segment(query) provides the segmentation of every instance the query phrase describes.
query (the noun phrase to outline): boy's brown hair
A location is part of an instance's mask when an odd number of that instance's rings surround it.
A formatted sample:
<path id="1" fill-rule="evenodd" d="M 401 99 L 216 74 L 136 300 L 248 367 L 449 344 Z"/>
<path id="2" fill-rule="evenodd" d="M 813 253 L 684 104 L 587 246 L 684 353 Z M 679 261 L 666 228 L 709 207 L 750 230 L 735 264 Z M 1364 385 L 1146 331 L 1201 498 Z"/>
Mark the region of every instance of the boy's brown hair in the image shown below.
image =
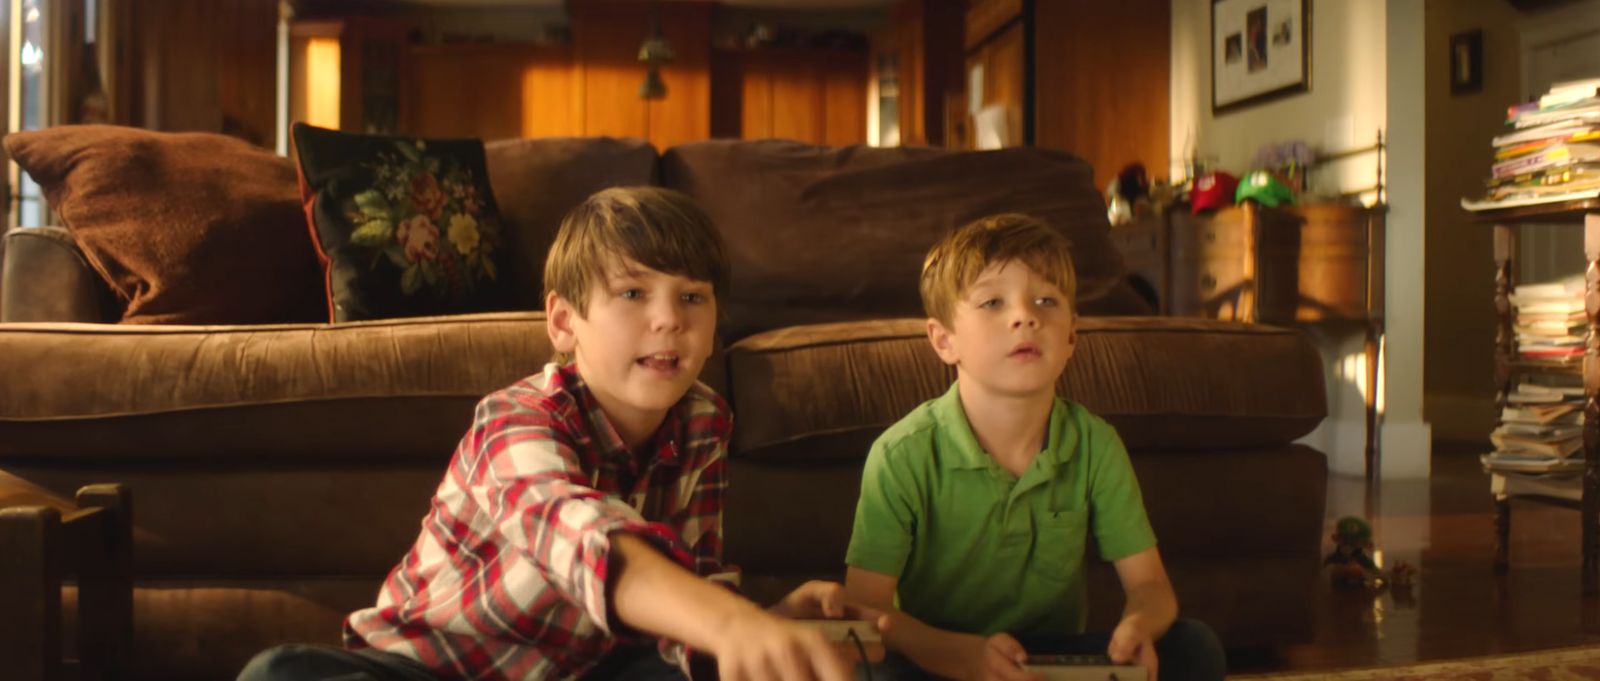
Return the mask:
<path id="1" fill-rule="evenodd" d="M 543 288 L 569 302 L 580 316 L 586 315 L 588 298 L 594 287 L 603 283 L 610 269 L 626 258 L 657 271 L 712 283 L 715 295 L 721 298 L 728 284 L 729 270 L 721 237 L 704 211 L 688 196 L 665 188 L 640 186 L 612 188 L 595 193 L 565 216 L 546 259 Z"/>
<path id="2" fill-rule="evenodd" d="M 919 289 L 926 314 L 947 326 L 951 324 L 956 302 L 983 271 L 993 264 L 1013 261 L 1025 263 L 1035 272 L 1061 290 L 1070 309 L 1075 311 L 1076 278 L 1070 252 L 1071 244 L 1066 236 L 1037 219 L 1023 214 L 1009 213 L 986 217 L 967 224 L 946 235 L 930 249 L 923 265 Z"/>

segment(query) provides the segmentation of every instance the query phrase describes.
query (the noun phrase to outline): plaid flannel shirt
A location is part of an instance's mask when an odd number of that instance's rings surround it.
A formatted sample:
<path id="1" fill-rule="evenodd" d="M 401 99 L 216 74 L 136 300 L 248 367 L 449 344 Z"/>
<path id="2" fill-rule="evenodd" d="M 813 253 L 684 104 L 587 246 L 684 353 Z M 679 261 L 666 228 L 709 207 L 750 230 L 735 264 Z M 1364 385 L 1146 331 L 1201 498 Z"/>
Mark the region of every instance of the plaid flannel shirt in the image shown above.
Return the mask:
<path id="1" fill-rule="evenodd" d="M 573 365 L 547 365 L 542 372 L 484 398 L 477 406 L 473 425 L 461 440 L 414 544 L 382 585 L 376 606 L 351 613 L 344 625 L 346 647 L 371 647 L 413 658 L 446 678 L 501 680 L 580 677 L 619 643 L 650 643 L 611 617 L 606 589 L 610 532 L 625 531 L 651 542 L 677 562 L 699 575 L 733 585 L 738 576 L 722 566 L 722 513 L 726 483 L 726 451 L 732 420 L 726 403 L 706 386 L 697 383 L 670 411 L 648 448 L 649 458 L 631 455 Z M 662 655 L 681 666 L 685 663 L 683 646 L 661 640 Z"/>

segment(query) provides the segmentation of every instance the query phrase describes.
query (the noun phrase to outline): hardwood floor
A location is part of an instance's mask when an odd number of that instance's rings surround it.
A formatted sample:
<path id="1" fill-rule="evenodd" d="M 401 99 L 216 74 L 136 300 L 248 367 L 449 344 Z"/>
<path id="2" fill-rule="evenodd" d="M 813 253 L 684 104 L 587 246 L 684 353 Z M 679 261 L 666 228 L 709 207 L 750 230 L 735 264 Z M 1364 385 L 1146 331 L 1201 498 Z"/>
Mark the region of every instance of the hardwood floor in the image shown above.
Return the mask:
<path id="1" fill-rule="evenodd" d="M 1412 482 L 1386 482 L 1372 489 L 1360 477 L 1330 477 L 1324 543 L 1329 550 L 1332 523 L 1347 514 L 1369 518 L 1385 567 L 1400 559 L 1420 568 L 1409 598 L 1403 593 L 1318 589 L 1316 640 L 1267 655 L 1231 655 L 1232 672 L 1338 669 L 1398 664 L 1600 643 L 1600 598 L 1580 596 L 1579 516 L 1575 510 L 1513 501 L 1510 573 L 1498 576 L 1492 571 L 1493 517 L 1487 477 L 1476 460 L 1483 447 L 1439 444 L 1435 447 L 1431 480 Z"/>

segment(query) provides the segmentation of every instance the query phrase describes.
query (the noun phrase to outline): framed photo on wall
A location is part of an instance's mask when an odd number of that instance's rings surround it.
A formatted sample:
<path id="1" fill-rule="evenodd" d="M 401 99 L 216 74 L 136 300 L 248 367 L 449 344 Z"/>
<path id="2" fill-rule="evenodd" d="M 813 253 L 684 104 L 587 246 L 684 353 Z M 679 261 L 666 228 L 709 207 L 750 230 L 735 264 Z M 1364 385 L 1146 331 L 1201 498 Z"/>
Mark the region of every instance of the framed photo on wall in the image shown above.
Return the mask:
<path id="1" fill-rule="evenodd" d="M 1309 41 L 1310 0 L 1212 0 L 1212 84 L 1213 114 L 1219 114 L 1284 96 L 1309 91 L 1310 56 Z"/>

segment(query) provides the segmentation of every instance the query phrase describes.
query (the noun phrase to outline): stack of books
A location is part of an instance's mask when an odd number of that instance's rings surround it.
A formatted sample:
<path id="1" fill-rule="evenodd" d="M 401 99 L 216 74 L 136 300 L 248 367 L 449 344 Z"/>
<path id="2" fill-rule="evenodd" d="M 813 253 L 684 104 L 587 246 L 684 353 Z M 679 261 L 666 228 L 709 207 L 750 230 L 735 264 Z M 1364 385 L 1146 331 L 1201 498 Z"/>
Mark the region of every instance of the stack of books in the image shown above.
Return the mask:
<path id="1" fill-rule="evenodd" d="M 1468 208 L 1496 206 L 1600 196 L 1600 78 L 1557 83 L 1537 101 L 1509 107 L 1506 124 L 1511 130 L 1494 138 L 1495 158 L 1485 200 L 1478 202 L 1463 201 Z"/>
<path id="2" fill-rule="evenodd" d="M 1576 365 L 1582 358 L 1588 326 L 1583 297 L 1585 289 L 1584 274 L 1578 274 L 1552 282 L 1517 285 L 1509 297 L 1515 309 L 1514 331 L 1519 356 L 1526 360 Z"/>
<path id="3" fill-rule="evenodd" d="M 1482 457 L 1483 465 L 1492 472 L 1506 474 L 1576 475 L 1583 467 L 1582 447 L 1585 395 L 1581 377 L 1575 373 L 1527 373 L 1506 397 L 1500 423 L 1490 436 L 1496 450 Z M 1585 282 L 1583 273 L 1553 281 L 1518 285 L 1509 296 L 1515 309 L 1514 330 L 1518 356 L 1525 360 L 1575 366 L 1582 362 L 1589 327 L 1583 301 Z"/>
<path id="4" fill-rule="evenodd" d="M 1574 475 L 1583 469 L 1583 455 L 1584 393 L 1580 378 L 1575 376 L 1543 376 L 1524 380 L 1507 398 L 1507 404 L 1502 411 L 1500 424 L 1490 436 L 1496 449 L 1480 459 L 1487 470 L 1497 473 L 1521 473 Z"/>

